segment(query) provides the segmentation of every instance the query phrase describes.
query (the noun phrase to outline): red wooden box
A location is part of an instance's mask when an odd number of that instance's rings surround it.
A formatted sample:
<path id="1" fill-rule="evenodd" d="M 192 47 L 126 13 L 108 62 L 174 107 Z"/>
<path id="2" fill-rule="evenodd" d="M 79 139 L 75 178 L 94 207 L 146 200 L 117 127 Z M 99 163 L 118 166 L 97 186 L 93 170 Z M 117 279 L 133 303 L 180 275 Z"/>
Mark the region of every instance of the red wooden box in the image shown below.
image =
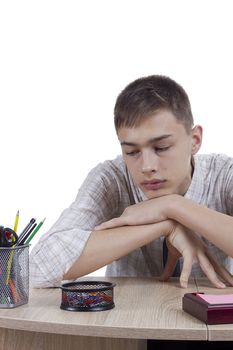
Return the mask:
<path id="1" fill-rule="evenodd" d="M 182 307 L 184 311 L 199 319 L 207 324 L 222 324 L 233 323 L 233 303 L 221 303 L 215 304 L 211 303 L 211 304 L 201 298 L 198 294 L 205 294 L 203 293 L 186 293 L 183 297 L 182 303 Z"/>

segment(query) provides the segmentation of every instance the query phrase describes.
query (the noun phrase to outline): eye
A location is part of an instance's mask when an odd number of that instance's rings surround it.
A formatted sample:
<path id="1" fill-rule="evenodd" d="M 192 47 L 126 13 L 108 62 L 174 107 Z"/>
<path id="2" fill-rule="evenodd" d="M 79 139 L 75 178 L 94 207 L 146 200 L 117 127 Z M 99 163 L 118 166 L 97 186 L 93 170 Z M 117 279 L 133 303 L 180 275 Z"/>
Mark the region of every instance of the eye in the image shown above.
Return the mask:
<path id="1" fill-rule="evenodd" d="M 163 152 L 169 149 L 170 147 L 171 146 L 168 146 L 164 147 L 156 147 L 154 148 L 155 152 Z"/>
<path id="2" fill-rule="evenodd" d="M 132 151 L 130 152 L 126 152 L 126 155 L 133 156 L 135 156 L 139 154 L 139 151 Z"/>

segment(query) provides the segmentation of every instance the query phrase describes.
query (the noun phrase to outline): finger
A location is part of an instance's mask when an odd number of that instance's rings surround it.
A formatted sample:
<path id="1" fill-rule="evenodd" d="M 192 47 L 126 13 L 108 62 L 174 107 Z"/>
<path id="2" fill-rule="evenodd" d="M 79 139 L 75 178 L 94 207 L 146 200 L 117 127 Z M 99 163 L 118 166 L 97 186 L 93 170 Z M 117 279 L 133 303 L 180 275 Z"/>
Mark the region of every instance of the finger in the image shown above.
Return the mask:
<path id="1" fill-rule="evenodd" d="M 189 277 L 191 273 L 193 261 L 193 258 L 192 253 L 191 255 L 189 250 L 189 254 L 183 255 L 183 265 L 180 277 L 180 284 L 182 288 L 187 288 L 188 284 Z"/>
<path id="2" fill-rule="evenodd" d="M 160 281 L 168 281 L 169 279 L 172 275 L 176 266 L 176 264 L 178 260 L 179 259 L 175 256 L 168 255 L 168 257 L 163 271 L 159 278 Z"/>
<path id="3" fill-rule="evenodd" d="M 174 245 L 173 247 L 173 245 L 170 241 L 170 235 L 169 238 L 166 238 L 166 243 L 168 250 L 168 252 L 176 257 L 177 259 L 181 257 L 181 254 L 177 248 L 176 249 Z"/>
<path id="4" fill-rule="evenodd" d="M 160 277 L 159 278 L 160 281 L 167 281 L 172 275 L 176 266 L 177 262 L 181 256 L 180 252 L 174 247 L 173 246 L 168 239 L 166 239 L 166 243 L 168 250 L 168 255 L 166 263 L 163 271 Z"/>
<path id="5" fill-rule="evenodd" d="M 115 218 L 105 222 L 101 224 L 96 226 L 94 229 L 95 230 L 103 230 L 107 229 L 121 226 L 125 226 L 127 224 L 125 223 L 123 218 L 119 217 L 120 218 Z"/>
<path id="6" fill-rule="evenodd" d="M 207 257 L 204 252 L 202 252 L 198 254 L 198 258 L 200 266 L 207 277 L 213 285 L 217 288 L 224 288 L 226 287 L 224 283 L 219 279 L 210 261 Z"/>
<path id="7" fill-rule="evenodd" d="M 228 283 L 228 285 L 233 286 L 233 277 L 225 267 L 220 265 L 214 257 L 214 256 L 207 251 L 206 254 L 215 271 L 224 281 Z"/>

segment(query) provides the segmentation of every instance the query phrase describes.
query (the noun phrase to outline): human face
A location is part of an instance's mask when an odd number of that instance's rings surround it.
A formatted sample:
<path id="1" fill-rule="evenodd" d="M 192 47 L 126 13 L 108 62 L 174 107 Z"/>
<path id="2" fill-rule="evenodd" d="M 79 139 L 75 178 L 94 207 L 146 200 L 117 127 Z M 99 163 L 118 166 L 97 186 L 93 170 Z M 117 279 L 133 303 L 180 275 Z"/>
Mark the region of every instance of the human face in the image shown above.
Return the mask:
<path id="1" fill-rule="evenodd" d="M 142 190 L 148 199 L 154 198 L 174 193 L 182 195 L 186 192 L 191 182 L 192 170 L 191 161 L 192 155 L 198 151 L 201 145 L 202 131 L 201 127 L 197 126 L 188 132 L 169 110 L 160 110 L 150 117 L 146 118 L 141 124 L 135 127 L 121 127 L 118 131 L 118 137 L 122 148 L 123 158 L 135 184 Z"/>

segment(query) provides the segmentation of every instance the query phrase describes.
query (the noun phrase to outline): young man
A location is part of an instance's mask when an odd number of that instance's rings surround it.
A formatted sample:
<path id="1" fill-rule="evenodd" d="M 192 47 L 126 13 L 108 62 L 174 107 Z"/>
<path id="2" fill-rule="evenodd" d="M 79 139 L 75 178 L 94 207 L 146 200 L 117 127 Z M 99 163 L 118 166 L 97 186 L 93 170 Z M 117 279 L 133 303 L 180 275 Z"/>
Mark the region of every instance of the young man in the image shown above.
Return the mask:
<path id="1" fill-rule="evenodd" d="M 75 279 L 107 265 L 107 276 L 160 276 L 165 280 L 171 276 L 179 257 L 183 257 L 180 262 L 180 282 L 182 287 L 186 287 L 191 273 L 199 276 L 206 275 L 215 287 L 224 288 L 225 282 L 233 286 L 233 280 L 231 276 L 233 249 L 233 159 L 223 155 L 196 155 L 201 146 L 202 134 L 201 126 L 193 126 L 193 119 L 188 96 L 181 86 L 169 78 L 155 75 L 139 79 L 128 85 L 118 97 L 114 110 L 116 132 L 122 148 L 122 155 L 111 161 L 107 161 L 99 165 L 90 172 L 80 190 L 74 203 L 64 212 L 48 233 L 42 236 L 30 254 L 32 284 L 36 287 L 58 286 L 62 280 Z M 166 254 L 165 236 L 169 250 Z"/>

